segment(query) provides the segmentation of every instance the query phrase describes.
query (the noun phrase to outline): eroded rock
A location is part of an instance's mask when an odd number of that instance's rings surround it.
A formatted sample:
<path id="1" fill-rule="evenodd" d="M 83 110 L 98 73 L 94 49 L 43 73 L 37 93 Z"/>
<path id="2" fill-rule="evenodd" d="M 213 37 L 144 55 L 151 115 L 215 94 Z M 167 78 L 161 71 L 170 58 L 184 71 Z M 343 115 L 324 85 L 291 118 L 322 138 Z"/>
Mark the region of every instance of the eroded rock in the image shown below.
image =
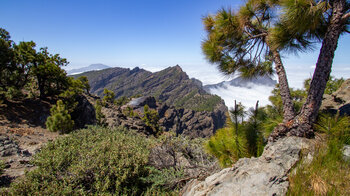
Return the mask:
<path id="1" fill-rule="evenodd" d="M 264 152 L 260 158 L 242 158 L 231 168 L 227 168 L 206 178 L 204 181 L 193 180 L 186 185 L 182 192 L 184 196 L 193 196 L 216 195 L 221 196 L 225 195 L 229 196 L 242 195 L 285 195 L 287 192 L 289 184 L 287 175 L 300 158 L 299 152 L 305 148 L 309 149 L 312 145 L 311 141 L 307 139 L 298 137 L 285 137 L 273 143 L 270 143 L 265 147 Z"/>

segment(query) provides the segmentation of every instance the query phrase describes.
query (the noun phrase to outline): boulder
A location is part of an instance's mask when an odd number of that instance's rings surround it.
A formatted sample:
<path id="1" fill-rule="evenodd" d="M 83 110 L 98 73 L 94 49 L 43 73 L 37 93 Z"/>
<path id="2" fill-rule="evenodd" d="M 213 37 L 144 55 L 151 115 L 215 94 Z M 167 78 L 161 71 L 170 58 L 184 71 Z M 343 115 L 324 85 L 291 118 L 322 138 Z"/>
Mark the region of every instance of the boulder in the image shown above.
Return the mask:
<path id="1" fill-rule="evenodd" d="M 287 175 L 300 158 L 299 154 L 303 148 L 309 149 L 313 146 L 311 140 L 298 137 L 285 137 L 275 142 L 267 144 L 261 157 L 257 158 L 243 158 L 238 160 L 232 168 L 227 168 L 206 178 L 205 181 L 193 180 L 188 183 L 182 191 L 183 196 L 193 196 L 216 195 L 221 196 L 225 195 L 229 196 L 244 195 L 285 195 L 287 192 L 289 184 Z"/>
<path id="2" fill-rule="evenodd" d="M 343 148 L 343 156 L 344 160 L 349 161 L 350 163 L 350 145 L 345 145 Z"/>
<path id="3" fill-rule="evenodd" d="M 92 125 L 96 124 L 96 116 L 95 109 L 93 105 L 88 99 L 85 95 L 79 95 L 77 98 L 77 100 L 78 104 L 73 112 L 72 112 L 71 116 L 74 121 L 74 125 L 76 129 L 84 128 L 87 125 Z"/>
<path id="4" fill-rule="evenodd" d="M 332 95 L 324 95 L 322 103 L 320 110 L 322 110 L 330 112 L 334 114 L 338 112 L 339 110 L 340 115 L 350 115 L 350 79 L 347 79 L 336 92 L 332 93 Z"/>

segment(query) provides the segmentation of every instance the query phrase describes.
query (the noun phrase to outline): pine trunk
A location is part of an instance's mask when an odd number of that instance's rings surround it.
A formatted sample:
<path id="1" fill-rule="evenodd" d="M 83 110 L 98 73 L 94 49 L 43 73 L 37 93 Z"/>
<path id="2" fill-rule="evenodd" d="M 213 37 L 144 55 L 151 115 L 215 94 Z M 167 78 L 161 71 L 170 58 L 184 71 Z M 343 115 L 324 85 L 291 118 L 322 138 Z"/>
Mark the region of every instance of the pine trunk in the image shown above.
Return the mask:
<path id="1" fill-rule="evenodd" d="M 283 65 L 282 62 L 279 52 L 275 51 L 273 51 L 273 57 L 275 65 L 275 69 L 277 73 L 279 86 L 281 99 L 282 99 L 283 107 L 283 121 L 284 123 L 288 122 L 293 119 L 296 115 L 295 113 L 291 95 L 290 92 L 289 86 L 286 73 Z"/>
<path id="2" fill-rule="evenodd" d="M 344 28 L 344 22 L 342 21 L 342 17 L 346 8 L 346 0 L 334 0 L 332 4 L 332 15 L 330 19 L 328 27 L 325 35 L 317 62 L 313 77 L 311 82 L 310 87 L 306 101 L 303 106 L 300 113 L 294 118 L 293 122 L 287 123 L 277 126 L 273 133 L 271 135 L 269 139 L 271 141 L 277 140 L 277 139 L 286 135 L 292 135 L 302 137 L 307 137 L 309 138 L 314 136 L 314 133 L 312 129 L 312 125 L 315 121 L 320 107 L 321 106 L 323 94 L 326 87 L 327 82 L 329 78 L 332 66 L 334 56 L 337 46 L 339 37 L 341 33 Z"/>

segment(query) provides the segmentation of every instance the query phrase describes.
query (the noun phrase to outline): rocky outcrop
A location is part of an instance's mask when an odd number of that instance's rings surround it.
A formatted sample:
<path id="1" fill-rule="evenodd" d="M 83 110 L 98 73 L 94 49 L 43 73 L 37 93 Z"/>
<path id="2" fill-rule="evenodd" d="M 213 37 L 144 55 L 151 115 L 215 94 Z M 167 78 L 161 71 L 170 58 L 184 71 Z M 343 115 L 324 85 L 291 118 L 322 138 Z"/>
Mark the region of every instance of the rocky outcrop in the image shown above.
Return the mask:
<path id="1" fill-rule="evenodd" d="M 7 136 L 5 135 L 0 135 L 0 156 L 2 157 L 9 156 L 13 155 L 20 154 L 20 149 L 17 143 L 16 143 Z"/>
<path id="2" fill-rule="evenodd" d="M 341 86 L 338 90 L 330 95 L 325 94 L 323 98 L 322 104 L 320 110 L 324 110 L 330 112 L 334 114 L 338 112 L 339 110 L 340 115 L 344 115 L 345 114 L 350 115 L 350 79 L 347 79 Z"/>
<path id="3" fill-rule="evenodd" d="M 213 173 L 219 171 L 220 168 L 219 165 L 214 157 L 209 155 L 204 151 L 203 147 L 203 140 L 197 140 L 199 139 L 192 140 L 188 138 L 184 137 L 178 137 L 170 136 L 165 139 L 160 143 L 152 148 L 149 157 L 149 165 L 159 169 L 174 169 L 183 171 L 183 178 L 176 182 L 182 184 L 179 186 L 184 186 L 186 182 L 192 179 L 200 178 L 204 178 Z"/>
<path id="4" fill-rule="evenodd" d="M 206 112 L 208 111 L 198 112 L 187 109 L 177 109 L 173 106 L 171 107 L 165 104 L 161 105 L 163 106 L 158 107 L 158 111 L 160 118 L 159 123 L 163 127 L 165 131 L 172 131 L 177 134 L 181 134 L 191 137 L 189 138 L 204 137 L 208 137 L 214 134 L 217 129 L 223 127 L 224 123 L 223 121 L 219 122 L 225 115 L 222 111 L 212 112 Z M 217 117 L 218 114 L 221 117 Z"/>
<path id="5" fill-rule="evenodd" d="M 300 159 L 300 153 L 302 149 L 309 149 L 313 147 L 313 141 L 308 139 L 297 137 L 285 137 L 273 143 L 269 143 L 265 148 L 261 157 L 257 158 L 243 158 L 237 161 L 235 165 L 231 168 L 227 168 L 206 178 L 204 181 L 192 180 L 186 185 L 182 192 L 184 196 L 193 196 L 216 195 L 221 196 L 225 195 L 229 196 L 242 195 L 285 195 L 287 192 L 289 184 L 287 175 L 290 171 Z"/>
<path id="6" fill-rule="evenodd" d="M 113 127 L 122 126 L 150 135 L 154 133 L 151 128 L 146 126 L 140 117 L 143 115 L 143 105 L 149 105 L 151 109 L 157 110 L 159 117 L 159 124 L 162 130 L 166 132 L 173 132 L 178 135 L 182 134 L 191 138 L 204 137 L 208 137 L 214 134 L 217 129 L 224 126 L 225 113 L 221 110 L 210 112 L 206 111 L 198 112 L 188 109 L 178 109 L 173 106 L 169 106 L 166 104 L 160 104 L 152 97 L 141 97 L 132 100 L 127 104 L 119 108 L 115 106 L 110 106 L 102 110 L 106 117 L 107 125 Z M 128 107 L 132 108 L 138 115 L 130 116 L 122 112 Z"/>
<path id="7" fill-rule="evenodd" d="M 93 105 L 90 102 L 87 97 L 87 95 L 79 95 L 77 98 L 77 100 L 78 104 L 74 110 L 71 114 L 71 116 L 74 121 L 74 123 L 75 129 L 79 129 L 83 128 L 87 125 L 92 125 L 96 124 L 96 118 L 95 109 Z"/>

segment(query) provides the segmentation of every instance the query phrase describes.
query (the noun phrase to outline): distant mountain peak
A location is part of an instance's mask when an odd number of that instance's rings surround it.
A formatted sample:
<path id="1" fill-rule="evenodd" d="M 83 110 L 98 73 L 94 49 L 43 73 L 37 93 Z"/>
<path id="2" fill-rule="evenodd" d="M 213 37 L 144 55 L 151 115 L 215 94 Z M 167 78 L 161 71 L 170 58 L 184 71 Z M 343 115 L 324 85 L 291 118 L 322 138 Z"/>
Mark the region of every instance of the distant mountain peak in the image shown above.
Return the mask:
<path id="1" fill-rule="evenodd" d="M 103 64 L 97 63 L 96 64 L 92 64 L 86 67 L 85 67 L 69 70 L 67 72 L 68 75 L 73 75 L 78 74 L 89 71 L 101 70 L 109 68 L 110 68 L 112 67 Z"/>

